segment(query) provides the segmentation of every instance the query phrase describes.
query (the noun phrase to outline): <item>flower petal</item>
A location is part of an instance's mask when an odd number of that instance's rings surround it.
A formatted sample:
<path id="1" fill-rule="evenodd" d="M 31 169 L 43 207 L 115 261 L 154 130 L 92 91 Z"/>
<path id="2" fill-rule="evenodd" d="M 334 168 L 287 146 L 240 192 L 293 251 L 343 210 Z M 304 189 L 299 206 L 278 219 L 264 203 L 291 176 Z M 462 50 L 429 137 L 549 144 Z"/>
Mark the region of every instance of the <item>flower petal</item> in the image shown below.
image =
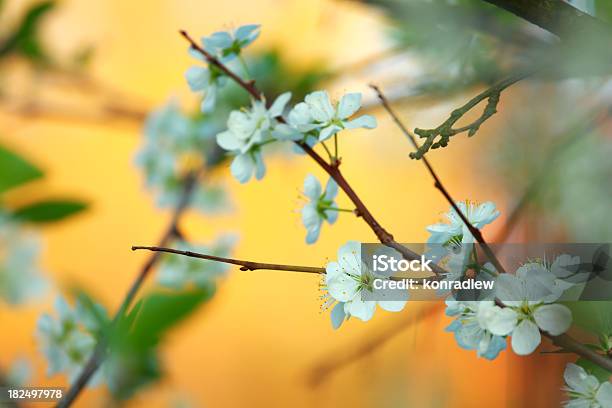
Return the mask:
<path id="1" fill-rule="evenodd" d="M 309 94 L 305 98 L 305 103 L 309 106 L 311 115 L 317 122 L 327 123 L 334 119 L 334 110 L 331 104 L 329 96 L 326 91 L 316 91 Z"/>
<path id="2" fill-rule="evenodd" d="M 596 394 L 595 398 L 602 408 L 607 408 L 612 407 L 612 383 L 608 381 L 602 383 L 599 389 Z"/>
<path id="3" fill-rule="evenodd" d="M 336 125 L 331 125 L 322 129 L 319 135 L 319 141 L 324 141 L 328 139 L 335 134 L 341 130 L 342 130 L 342 128 Z"/>
<path id="4" fill-rule="evenodd" d="M 274 102 L 268 110 L 269 115 L 274 118 L 275 117 L 281 116 L 283 112 L 286 105 L 291 98 L 291 92 L 285 92 L 277 97 Z"/>
<path id="5" fill-rule="evenodd" d="M 377 122 L 374 116 L 368 115 L 363 115 L 359 117 L 350 121 L 344 121 L 343 124 L 346 129 L 353 129 L 360 128 L 373 129 L 377 127 Z"/>
<path id="6" fill-rule="evenodd" d="M 537 307 L 533 315 L 536 323 L 541 329 L 546 331 L 552 335 L 556 336 L 566 332 L 570 327 L 572 319 L 572 315 L 570 309 L 563 305 L 557 304 L 552 304 L 548 305 L 544 305 Z"/>
<path id="7" fill-rule="evenodd" d="M 309 199 L 313 201 L 317 201 L 320 197 L 322 193 L 321 189 L 321 185 L 314 175 L 308 174 L 304 182 L 304 193 Z"/>
<path id="8" fill-rule="evenodd" d="M 345 310 L 349 315 L 354 316 L 358 318 L 363 321 L 369 321 L 373 316 L 375 311 L 376 305 L 376 301 L 363 301 L 358 294 L 352 301 L 348 302 L 345 306 Z"/>
<path id="9" fill-rule="evenodd" d="M 541 335 L 537 325 L 529 320 L 522 320 L 512 334 L 512 348 L 517 355 L 527 355 L 532 353 L 537 348 L 541 341 Z"/>
<path id="10" fill-rule="evenodd" d="M 348 93 L 343 96 L 338 104 L 337 113 L 338 118 L 342 119 L 346 119 L 352 115 L 360 108 L 361 104 L 361 93 Z"/>
<path id="11" fill-rule="evenodd" d="M 337 329 L 341 326 L 345 319 L 346 318 L 346 314 L 344 310 L 344 303 L 340 302 L 338 302 L 334 307 L 331 312 L 330 316 L 332 324 L 333 329 Z"/>
<path id="12" fill-rule="evenodd" d="M 216 135 L 217 144 L 221 147 L 226 150 L 231 151 L 239 150 L 242 146 L 243 142 L 237 139 L 234 133 L 228 130 L 220 133 Z"/>
<path id="13" fill-rule="evenodd" d="M 240 154 L 235 157 L 231 164 L 230 169 L 231 173 L 240 183 L 244 183 L 248 182 L 251 177 L 254 170 L 255 164 L 252 158 L 247 154 Z"/>
<path id="14" fill-rule="evenodd" d="M 383 309 L 387 311 L 394 312 L 398 312 L 403 310 L 407 302 L 405 301 L 378 301 L 378 305 Z"/>
<path id="15" fill-rule="evenodd" d="M 210 79 L 210 72 L 207 67 L 192 66 L 186 71 L 185 76 L 189 86 L 192 91 L 200 91 L 204 90 L 208 87 Z"/>

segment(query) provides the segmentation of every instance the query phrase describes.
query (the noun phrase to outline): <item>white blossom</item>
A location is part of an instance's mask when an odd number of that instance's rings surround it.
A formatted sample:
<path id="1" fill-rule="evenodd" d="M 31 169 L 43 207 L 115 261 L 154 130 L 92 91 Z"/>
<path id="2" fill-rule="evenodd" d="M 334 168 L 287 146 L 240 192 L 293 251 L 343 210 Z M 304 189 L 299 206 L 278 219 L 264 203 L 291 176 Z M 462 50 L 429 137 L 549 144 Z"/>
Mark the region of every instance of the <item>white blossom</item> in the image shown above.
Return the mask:
<path id="1" fill-rule="evenodd" d="M 427 243 L 445 245 L 451 243 L 473 243 L 475 240 L 468 228 L 454 209 L 452 207 L 445 215 L 448 221 L 447 223 L 439 223 L 430 225 L 425 229 L 432 234 Z M 496 210 L 495 204 L 489 201 L 482 204 L 467 201 L 463 202 L 455 202 L 460 211 L 475 228 L 480 229 L 494 221 L 499 216 L 500 212 Z"/>
<path id="2" fill-rule="evenodd" d="M 554 288 L 554 276 L 543 266 L 538 267 L 532 262 L 519 268 L 515 275 L 503 274 L 497 277 L 495 290 L 496 296 L 506 307 L 502 308 L 495 306 L 497 314 L 492 314 L 488 324 L 488 329 L 493 333 L 501 336 L 512 335 L 512 348 L 518 355 L 526 355 L 531 353 L 537 348 L 541 341 L 540 330 L 545 331 L 554 336 L 562 334 L 569 329 L 572 319 L 571 311 L 564 305 L 552 303 L 562 294 Z"/>
<path id="3" fill-rule="evenodd" d="M 177 205 L 184 190 L 184 177 L 188 171 L 202 165 L 206 159 L 205 155 L 216 149 L 214 137 L 219 129 L 217 125 L 206 119 L 191 118 L 184 114 L 176 103 L 171 101 L 159 109 L 151 113 L 145 123 L 143 134 L 144 138 L 143 143 L 136 155 L 135 162 L 143 170 L 146 186 L 155 192 L 157 205 L 162 208 L 173 207 Z M 193 193 L 193 206 L 205 212 L 217 212 L 230 207 L 227 195 L 222 185 L 216 182 L 207 181 L 198 183 Z"/>
<path id="4" fill-rule="evenodd" d="M 241 54 L 242 49 L 252 43 L 259 35 L 259 25 L 244 25 L 235 30 L 229 31 L 222 31 L 216 32 L 207 37 L 203 37 L 201 41 L 204 49 L 221 62 L 226 64 Z M 203 97 L 201 107 L 202 112 L 209 113 L 214 110 L 219 90 L 227 83 L 227 77 L 219 68 L 212 64 L 208 64 L 208 66 L 193 66 L 189 68 L 185 75 L 188 83 L 192 91 L 203 93 Z M 206 58 L 197 51 L 190 48 L 190 54 L 201 61 L 206 62 Z"/>
<path id="5" fill-rule="evenodd" d="M 568 363 L 564 372 L 564 378 L 566 385 L 565 389 L 571 398 L 563 404 L 567 408 L 612 408 L 612 384 L 608 381 L 601 382 L 594 376 L 587 373 L 584 368 L 576 364 Z"/>
<path id="6" fill-rule="evenodd" d="M 361 105 L 361 93 L 350 93 L 346 94 L 336 103 L 332 105 L 327 91 L 316 91 L 306 96 L 304 102 L 298 103 L 290 112 L 288 118 L 289 124 L 302 133 L 316 132 L 319 141 L 325 141 L 343 129 L 350 129 L 363 128 L 372 129 L 376 127 L 376 120 L 373 116 L 365 115 L 350 119 L 357 111 Z"/>
<path id="7" fill-rule="evenodd" d="M 384 310 L 395 312 L 401 311 L 405 305 L 406 301 L 364 301 L 361 296 L 363 291 L 372 291 L 374 278 L 384 278 L 373 274 L 361 260 L 361 248 L 359 242 L 349 241 L 338 250 L 338 261 L 329 262 L 326 266 L 325 282 L 328 293 L 325 297 L 326 302 L 323 308 L 327 308 L 338 302 L 331 311 L 332 326 L 337 329 L 345 319 L 354 316 L 364 321 L 368 321 L 373 317 L 377 304 Z"/>
<path id="8" fill-rule="evenodd" d="M 474 301 L 460 302 L 451 298 L 446 301 L 447 308 L 445 313 L 450 316 L 456 316 L 456 319 L 445 330 L 454 333 L 456 340 L 460 347 L 469 350 L 476 350 L 479 357 L 483 357 L 491 360 L 496 358 L 500 352 L 506 348 L 506 337 L 494 335 L 488 328 L 487 323 L 490 318 L 490 313 L 496 313 L 495 306 L 493 301 Z"/>
<path id="9" fill-rule="evenodd" d="M 259 180 L 265 175 L 265 167 L 262 156 L 261 147 L 275 140 L 283 140 L 290 139 L 296 133 L 285 124 L 279 122 L 276 118 L 280 116 L 291 96 L 290 91 L 279 96 L 270 107 L 266 108 L 265 101 L 253 100 L 251 110 L 247 109 L 232 111 L 227 122 L 227 130 L 218 134 L 216 138 L 219 146 L 235 155 L 230 168 L 232 174 L 240 183 L 246 183 L 255 173 L 255 178 Z"/>
<path id="10" fill-rule="evenodd" d="M 328 181 L 324 192 L 322 190 L 321 185 L 317 179 L 312 175 L 308 175 L 304 182 L 304 194 L 309 200 L 302 209 L 302 220 L 303 224 L 307 230 L 306 242 L 310 244 L 314 243 L 318 239 L 323 221 L 327 221 L 330 224 L 334 224 L 338 217 L 338 212 L 336 209 L 336 204 L 334 200 L 338 191 L 338 186 L 331 177 Z"/>
<path id="11" fill-rule="evenodd" d="M 37 326 L 37 337 L 42 351 L 48 361 L 47 375 L 59 373 L 64 373 L 68 376 L 71 383 L 76 379 L 85 363 L 90 357 L 95 347 L 97 339 L 94 334 L 102 328 L 98 326 L 96 318 L 77 301 L 76 306 L 73 310 L 62 297 L 58 297 L 55 302 L 55 307 L 57 314 L 57 319 L 48 314 L 44 314 L 39 318 Z M 94 378 L 93 385 L 97 384 L 102 377 L 99 370 Z M 107 314 L 101 306 L 96 305 L 98 313 Z"/>
<path id="12" fill-rule="evenodd" d="M 202 45 L 205 50 L 221 60 L 221 62 L 226 63 L 239 56 L 242 50 L 256 40 L 260 33 L 260 25 L 251 24 L 241 26 L 234 30 L 228 31 L 218 31 L 207 37 L 202 37 Z"/>

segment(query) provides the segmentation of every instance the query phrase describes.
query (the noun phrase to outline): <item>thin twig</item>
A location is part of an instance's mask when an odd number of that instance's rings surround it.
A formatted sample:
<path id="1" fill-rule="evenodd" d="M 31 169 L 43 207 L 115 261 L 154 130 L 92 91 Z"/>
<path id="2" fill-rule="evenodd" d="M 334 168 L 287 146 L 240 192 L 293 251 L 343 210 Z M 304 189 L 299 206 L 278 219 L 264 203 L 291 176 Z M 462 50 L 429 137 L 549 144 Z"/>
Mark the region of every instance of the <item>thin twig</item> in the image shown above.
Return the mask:
<path id="1" fill-rule="evenodd" d="M 275 264 L 256 262 L 216 256 L 189 251 L 178 250 L 170 248 L 155 246 L 132 246 L 132 250 L 147 250 L 155 252 L 162 252 L 169 253 L 196 258 L 235 265 L 239 265 L 241 271 L 270 270 L 297 272 L 311 273 L 316 274 L 325 274 L 325 268 L 293 265 Z"/>
<path id="2" fill-rule="evenodd" d="M 442 194 L 469 230 L 474 237 L 481 245 L 482 249 L 495 267 L 500 273 L 505 273 L 505 270 L 483 237 L 479 229 L 473 226 L 457 205 L 455 201 L 443 184 L 427 158 L 423 156 L 422 160 L 428 171 L 434 180 L 434 185 Z M 369 85 L 375 91 L 383 106 L 400 129 L 407 137 L 418 151 L 419 147 L 416 138 L 403 123 L 394 111 L 380 88 L 375 85 Z"/>

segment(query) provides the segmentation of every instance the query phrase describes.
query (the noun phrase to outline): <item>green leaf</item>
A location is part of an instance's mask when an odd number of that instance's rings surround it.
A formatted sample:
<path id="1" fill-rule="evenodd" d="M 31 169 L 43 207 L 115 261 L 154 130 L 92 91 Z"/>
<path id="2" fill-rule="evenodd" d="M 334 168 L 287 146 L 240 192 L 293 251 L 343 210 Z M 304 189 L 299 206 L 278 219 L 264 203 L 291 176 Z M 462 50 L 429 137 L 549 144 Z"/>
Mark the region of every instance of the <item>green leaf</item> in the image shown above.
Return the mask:
<path id="1" fill-rule="evenodd" d="M 87 208 L 87 204 L 78 201 L 66 200 L 48 200 L 29 205 L 18 209 L 14 211 L 14 216 L 19 219 L 27 222 L 38 223 L 46 223 L 59 221 L 71 216 L 86 209 Z"/>
<path id="2" fill-rule="evenodd" d="M 573 318 L 573 322 L 580 327 L 588 331 L 597 335 L 603 334 L 608 335 L 612 334 L 612 302 L 604 301 L 575 301 L 573 302 L 565 302 L 566 306 L 569 307 L 572 312 Z"/>
<path id="3" fill-rule="evenodd" d="M 109 387 L 115 398 L 123 400 L 129 398 L 140 388 L 158 379 L 162 373 L 157 353 L 157 346 L 167 331 L 183 320 L 205 301 L 209 299 L 215 291 L 211 289 L 181 292 L 156 292 L 148 295 L 134 306 L 130 312 L 124 315 L 118 320 L 110 338 L 110 356 L 105 366 Z"/>
<path id="4" fill-rule="evenodd" d="M 41 177 L 43 174 L 38 168 L 21 157 L 10 151 L 0 146 L 0 194 L 12 188 Z"/>
<path id="5" fill-rule="evenodd" d="M 39 27 L 43 17 L 55 7 L 55 1 L 44 1 L 32 6 L 26 13 L 18 25 L 16 29 L 0 47 L 0 57 L 15 52 L 19 52 L 32 59 L 40 61 L 44 61 L 46 57 L 40 42 L 38 34 Z"/>
<path id="6" fill-rule="evenodd" d="M 609 371 L 590 361 L 583 358 L 581 358 L 575 363 L 585 369 L 588 373 L 594 376 L 601 382 L 608 381 L 612 375 L 612 372 Z"/>

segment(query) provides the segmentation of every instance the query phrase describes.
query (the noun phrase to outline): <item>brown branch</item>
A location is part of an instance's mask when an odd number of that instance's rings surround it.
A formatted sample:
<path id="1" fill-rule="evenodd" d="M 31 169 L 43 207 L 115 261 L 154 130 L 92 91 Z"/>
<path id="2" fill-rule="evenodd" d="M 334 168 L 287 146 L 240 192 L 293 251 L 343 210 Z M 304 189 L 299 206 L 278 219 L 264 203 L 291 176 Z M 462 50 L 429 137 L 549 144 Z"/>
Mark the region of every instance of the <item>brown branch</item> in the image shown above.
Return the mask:
<path id="1" fill-rule="evenodd" d="M 574 36 L 578 33 L 584 31 L 601 34 L 610 35 L 610 29 L 605 23 L 590 15 L 581 11 L 564 1 L 560 0 L 482 0 L 507 11 L 558 36 L 563 39 Z"/>
<path id="2" fill-rule="evenodd" d="M 333 179 L 355 205 L 358 216 L 362 217 L 375 234 L 378 239 L 381 243 L 398 251 L 405 258 L 411 260 L 420 259 L 420 255 L 401 245 L 395 241 L 393 236 L 377 221 L 368 208 L 363 202 L 343 175 L 339 169 L 339 163 L 337 162 L 331 164 L 325 161 L 321 156 L 305 143 L 300 141 L 294 142 L 302 149 Z M 254 81 L 245 81 L 195 42 L 186 31 L 181 30 L 180 33 L 190 44 L 192 49 L 198 52 L 211 64 L 218 68 L 251 95 L 254 99 L 259 100 L 265 99 L 263 94 L 256 86 Z M 443 274 L 445 270 L 433 264 L 432 268 L 435 274 Z M 282 123 L 286 122 L 281 116 L 276 119 Z"/>
<path id="3" fill-rule="evenodd" d="M 474 237 L 481 245 L 482 249 L 498 271 L 502 273 L 506 272 L 505 270 L 483 237 L 479 229 L 473 226 L 457 205 L 455 200 L 451 197 L 448 191 L 443 184 L 427 158 L 423 156 L 422 160 L 428 171 L 434 180 L 434 185 L 441 193 L 449 203 L 453 209 L 458 215 Z M 392 108 L 380 88 L 375 85 L 369 85 L 375 91 L 383 106 L 396 124 L 417 150 L 419 147 L 416 138 L 403 123 Z"/>
<path id="4" fill-rule="evenodd" d="M 132 250 L 147 250 L 155 252 L 159 252 L 170 253 L 190 257 L 241 266 L 240 271 L 270 270 L 311 273 L 314 274 L 324 274 L 326 270 L 320 267 L 301 266 L 295 265 L 274 264 L 249 261 L 216 256 L 189 251 L 178 250 L 170 248 L 166 248 L 157 246 L 132 246 Z"/>
<path id="5" fill-rule="evenodd" d="M 92 354 L 79 375 L 61 400 L 57 403 L 56 408 L 64 408 L 69 407 L 83 390 L 93 375 L 100 366 L 106 356 L 107 339 L 103 337 L 98 342 Z M 175 236 L 180 219 L 187 208 L 198 180 L 201 172 L 197 171 L 187 175 L 183 183 L 184 187 L 180 200 L 175 208 L 170 222 L 159 242 L 160 247 L 168 244 Z M 154 253 L 146 261 L 137 277 L 128 291 L 119 309 L 113 319 L 113 326 L 130 306 L 143 283 L 148 276 L 160 257 L 160 253 Z"/>

